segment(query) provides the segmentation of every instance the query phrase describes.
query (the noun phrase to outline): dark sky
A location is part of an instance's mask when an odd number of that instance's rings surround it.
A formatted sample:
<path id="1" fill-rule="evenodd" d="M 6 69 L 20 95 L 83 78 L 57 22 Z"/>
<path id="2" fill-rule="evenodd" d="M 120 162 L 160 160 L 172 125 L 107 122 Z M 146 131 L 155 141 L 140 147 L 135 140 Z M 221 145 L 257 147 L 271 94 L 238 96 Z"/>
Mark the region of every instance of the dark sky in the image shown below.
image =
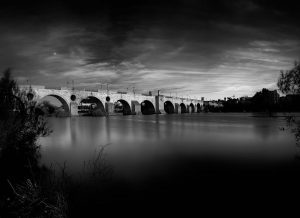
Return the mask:
<path id="1" fill-rule="evenodd" d="M 1 3 L 0 12 L 0 65 L 2 71 L 9 67 L 13 69 L 14 75 L 22 85 L 28 83 L 51 86 L 65 86 L 74 79 L 76 87 L 99 88 L 101 83 L 109 83 L 111 88 L 118 90 L 132 89 L 133 85 L 140 93 L 160 89 L 162 93 L 182 96 L 199 97 L 203 96 L 209 99 L 214 99 L 232 96 L 252 95 L 263 88 L 275 89 L 280 70 L 291 69 L 294 61 L 300 59 L 300 8 L 294 1 L 246 0 L 229 1 L 221 0 L 213 1 L 209 0 L 137 1 L 93 1 L 89 0 L 75 1 L 30 1 Z"/>

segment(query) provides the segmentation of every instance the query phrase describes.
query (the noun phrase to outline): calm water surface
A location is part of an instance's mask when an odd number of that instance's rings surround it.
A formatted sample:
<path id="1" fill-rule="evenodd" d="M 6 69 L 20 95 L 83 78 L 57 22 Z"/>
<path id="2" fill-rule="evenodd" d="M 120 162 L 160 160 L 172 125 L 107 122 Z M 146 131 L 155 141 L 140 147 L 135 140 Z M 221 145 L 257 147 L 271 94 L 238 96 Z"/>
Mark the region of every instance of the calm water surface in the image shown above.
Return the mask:
<path id="1" fill-rule="evenodd" d="M 40 140 L 42 155 L 42 162 L 47 165 L 61 165 L 65 162 L 69 172 L 76 174 L 82 170 L 85 161 L 95 158 L 101 147 L 105 146 L 105 160 L 114 170 L 114 174 L 129 180 L 163 174 L 174 167 L 183 164 L 187 161 L 194 160 L 199 161 L 204 160 L 210 163 L 216 162 L 225 164 L 231 162 L 237 165 L 243 164 L 252 165 L 268 165 L 294 162 L 296 153 L 296 149 L 294 136 L 288 131 L 281 131 L 280 128 L 286 126 L 286 120 L 282 117 L 273 118 L 267 117 L 256 117 L 251 114 L 209 114 L 162 115 L 136 116 L 87 117 L 49 118 L 49 126 L 53 131 L 51 135 Z"/>

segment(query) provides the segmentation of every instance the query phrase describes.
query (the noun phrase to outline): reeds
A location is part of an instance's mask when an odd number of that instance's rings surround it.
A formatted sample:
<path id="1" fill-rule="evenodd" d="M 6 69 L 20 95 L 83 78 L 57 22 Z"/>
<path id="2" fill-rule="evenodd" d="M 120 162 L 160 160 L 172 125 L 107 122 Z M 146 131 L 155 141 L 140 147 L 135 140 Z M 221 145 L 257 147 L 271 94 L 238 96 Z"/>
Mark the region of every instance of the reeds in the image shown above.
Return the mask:
<path id="1" fill-rule="evenodd" d="M 55 195 L 49 196 L 42 186 L 34 182 L 28 178 L 25 182 L 19 185 L 13 186 L 9 180 L 7 181 L 13 192 L 13 198 L 9 199 L 8 206 L 10 209 L 10 213 L 9 215 L 17 217 L 52 217 L 63 218 L 67 217 L 67 204 L 64 195 L 60 192 L 51 193 Z"/>

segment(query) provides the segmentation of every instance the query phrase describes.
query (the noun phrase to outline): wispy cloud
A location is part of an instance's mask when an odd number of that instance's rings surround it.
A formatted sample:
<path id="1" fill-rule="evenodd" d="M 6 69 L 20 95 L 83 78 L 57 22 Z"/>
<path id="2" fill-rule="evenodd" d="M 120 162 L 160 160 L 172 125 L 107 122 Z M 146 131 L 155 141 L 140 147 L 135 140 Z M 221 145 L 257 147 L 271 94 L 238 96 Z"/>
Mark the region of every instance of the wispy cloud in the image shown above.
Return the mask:
<path id="1" fill-rule="evenodd" d="M 129 20 L 135 18 L 127 17 L 119 23 L 106 18 L 77 22 L 62 22 L 58 25 L 49 23 L 43 28 L 34 29 L 34 25 L 26 23 L 26 28 L 10 28 L 1 24 L 0 47 L 0 65 L 3 69 L 7 67 L 13 67 L 16 77 L 21 81 L 30 80 L 31 84 L 58 85 L 64 86 L 73 79 L 78 87 L 94 88 L 108 82 L 113 89 L 126 89 L 134 87 L 141 92 L 152 91 L 159 89 L 163 92 L 176 94 L 212 98 L 221 98 L 231 96 L 251 95 L 263 88 L 276 88 L 275 84 L 280 70 L 290 68 L 295 59 L 299 59 L 300 47 L 300 41 L 297 37 L 297 27 L 293 26 L 277 25 L 269 21 L 268 25 L 258 24 L 246 18 L 244 14 L 259 15 L 264 7 L 252 1 L 247 2 L 239 1 L 230 5 L 229 11 L 235 10 L 234 16 L 242 19 L 231 20 L 227 18 L 210 16 L 203 20 L 201 16 L 209 16 L 204 12 L 186 16 L 186 12 L 170 18 L 168 14 L 160 15 L 158 20 L 154 19 Z"/>

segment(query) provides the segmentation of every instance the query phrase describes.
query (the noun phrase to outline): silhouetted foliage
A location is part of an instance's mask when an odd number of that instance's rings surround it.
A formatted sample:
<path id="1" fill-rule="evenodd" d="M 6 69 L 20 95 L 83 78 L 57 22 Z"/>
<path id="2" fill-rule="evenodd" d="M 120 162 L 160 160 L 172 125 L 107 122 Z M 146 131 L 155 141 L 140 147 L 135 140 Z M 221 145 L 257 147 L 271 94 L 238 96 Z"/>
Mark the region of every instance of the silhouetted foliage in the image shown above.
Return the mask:
<path id="1" fill-rule="evenodd" d="M 258 92 L 252 97 L 248 97 L 234 98 L 228 97 L 228 98 L 224 100 L 220 100 L 212 102 L 213 104 L 211 105 L 207 102 L 204 106 L 205 111 L 216 112 L 269 112 L 270 114 L 273 112 L 279 111 L 281 109 L 286 109 L 286 108 L 282 106 L 281 108 L 280 103 L 280 99 L 279 95 L 276 90 L 272 91 L 269 90 L 264 88 L 262 91 Z"/>
<path id="2" fill-rule="evenodd" d="M 222 111 L 227 112 L 244 112 L 245 110 L 243 103 L 238 99 L 232 98 L 228 98 L 227 101 L 225 101 L 223 102 L 223 106 Z"/>
<path id="3" fill-rule="evenodd" d="M 15 81 L 10 78 L 10 70 L 6 70 L 3 77 L 0 81 L 0 103 L 1 107 L 0 120 L 0 165 L 1 175 L 5 178 L 23 178 L 33 168 L 38 166 L 37 162 L 39 158 L 39 147 L 36 142 L 37 138 L 40 136 L 46 135 L 48 132 L 43 118 L 35 114 L 34 105 L 27 101 L 25 93 L 20 92 Z"/>
<path id="4" fill-rule="evenodd" d="M 276 105 L 278 104 L 279 100 L 279 96 L 277 92 L 278 91 L 271 91 L 267 89 L 263 88 L 261 92 L 257 92 L 253 97 L 252 99 L 253 105 L 254 110 L 260 112 L 268 112 L 270 113 L 275 111 L 276 109 Z"/>
<path id="5" fill-rule="evenodd" d="M 287 72 L 282 71 L 278 80 L 277 85 L 282 93 L 287 94 L 300 94 L 300 62 L 295 62 L 295 63 L 294 67 L 290 70 L 286 71 Z"/>
<path id="6" fill-rule="evenodd" d="M 300 107 L 300 102 L 299 104 L 300 98 L 300 63 L 295 61 L 295 65 L 292 69 L 285 72 L 281 71 L 280 77 L 279 77 L 277 85 L 281 92 L 285 94 L 287 94 L 286 97 L 281 100 L 281 105 L 285 106 L 289 111 L 289 112 L 294 111 L 299 111 Z M 300 146 L 300 121 L 294 116 L 289 116 L 286 118 L 287 122 L 287 126 L 291 131 L 294 135 L 296 140 L 296 150 L 299 150 Z M 299 158 L 299 155 L 297 151 L 296 154 L 296 158 Z"/>
<path id="7" fill-rule="evenodd" d="M 47 135 L 49 132 L 43 117 L 37 114 L 35 108 L 35 103 L 27 100 L 26 93 L 19 90 L 15 81 L 11 79 L 10 71 L 9 69 L 4 72 L 4 74 L 0 81 L 0 194 L 0 216 L 7 217 L 15 216 L 19 217 L 26 211 L 26 217 L 41 217 L 41 213 L 36 210 L 44 211 L 50 211 L 45 209 L 48 205 L 37 204 L 36 198 L 42 200 L 41 189 L 37 183 L 43 175 L 45 169 L 39 165 L 40 154 L 37 142 L 38 137 Z M 25 185 L 23 181 L 27 181 Z"/>
<path id="8" fill-rule="evenodd" d="M 17 113 L 19 115 L 24 115 L 25 111 L 25 107 L 18 94 L 18 88 L 15 81 L 11 80 L 10 77 L 10 71 L 8 68 L 4 73 L 4 74 L 0 81 L 0 103 L 1 101 L 0 108 L 0 120 L 3 121 L 7 121 L 8 119 L 15 118 L 16 118 Z"/>

